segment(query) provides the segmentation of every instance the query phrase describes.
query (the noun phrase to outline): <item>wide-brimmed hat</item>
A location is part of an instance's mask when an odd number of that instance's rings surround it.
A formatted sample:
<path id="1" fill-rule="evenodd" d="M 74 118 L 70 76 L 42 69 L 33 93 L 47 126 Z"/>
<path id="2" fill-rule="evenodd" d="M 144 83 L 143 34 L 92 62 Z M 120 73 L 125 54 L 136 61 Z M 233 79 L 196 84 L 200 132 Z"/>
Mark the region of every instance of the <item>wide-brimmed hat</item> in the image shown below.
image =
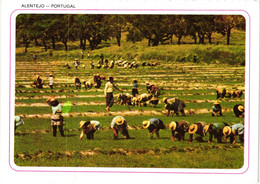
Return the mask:
<path id="1" fill-rule="evenodd" d="M 142 122 L 143 128 L 148 128 L 150 126 L 151 122 L 147 120 Z"/>
<path id="2" fill-rule="evenodd" d="M 206 134 L 208 132 L 209 126 L 210 125 L 205 125 L 203 128 L 203 133 Z"/>
<path id="3" fill-rule="evenodd" d="M 172 121 L 169 125 L 169 129 L 173 131 L 174 130 L 176 129 L 176 122 Z"/>
<path id="4" fill-rule="evenodd" d="M 223 133 L 226 137 L 227 136 L 231 134 L 231 128 L 229 126 L 225 126 L 223 129 Z"/>
<path id="5" fill-rule="evenodd" d="M 118 117 L 115 119 L 115 123 L 118 125 L 122 125 L 124 123 L 124 119 L 122 117 Z"/>
<path id="6" fill-rule="evenodd" d="M 220 104 L 219 100 L 215 100 L 213 104 L 216 105 Z"/>
<path id="7" fill-rule="evenodd" d="M 149 85 L 149 82 L 147 80 L 146 85 Z"/>
<path id="8" fill-rule="evenodd" d="M 82 127 L 86 122 L 87 121 L 85 121 L 80 121 L 79 123 L 81 129 Z"/>
<path id="9" fill-rule="evenodd" d="M 167 99 L 165 96 L 162 100 L 162 101 L 164 104 Z"/>
<path id="10" fill-rule="evenodd" d="M 50 100 L 50 102 L 52 102 L 56 101 L 56 100 L 53 96 Z"/>
<path id="11" fill-rule="evenodd" d="M 239 105 L 238 108 L 238 109 L 240 112 L 244 112 L 244 106 L 243 105 Z"/>
<path id="12" fill-rule="evenodd" d="M 187 131 L 191 134 L 193 134 L 197 132 L 198 128 L 199 127 L 195 124 L 193 124 L 189 127 L 189 131 Z"/>

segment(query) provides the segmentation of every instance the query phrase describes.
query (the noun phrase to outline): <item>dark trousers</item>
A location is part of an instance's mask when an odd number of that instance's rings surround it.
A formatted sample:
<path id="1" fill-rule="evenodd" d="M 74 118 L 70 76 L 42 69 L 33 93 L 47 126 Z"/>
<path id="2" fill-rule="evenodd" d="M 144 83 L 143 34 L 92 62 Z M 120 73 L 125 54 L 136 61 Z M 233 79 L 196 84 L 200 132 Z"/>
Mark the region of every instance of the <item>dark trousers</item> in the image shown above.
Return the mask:
<path id="1" fill-rule="evenodd" d="M 106 96 L 107 96 L 106 99 L 106 107 L 112 107 L 114 102 L 113 93 L 107 93 Z"/>
<path id="2" fill-rule="evenodd" d="M 64 136 L 63 126 L 59 125 L 58 127 L 61 135 L 63 138 Z M 57 132 L 57 125 L 54 125 L 53 128 L 53 136 L 56 136 Z"/>

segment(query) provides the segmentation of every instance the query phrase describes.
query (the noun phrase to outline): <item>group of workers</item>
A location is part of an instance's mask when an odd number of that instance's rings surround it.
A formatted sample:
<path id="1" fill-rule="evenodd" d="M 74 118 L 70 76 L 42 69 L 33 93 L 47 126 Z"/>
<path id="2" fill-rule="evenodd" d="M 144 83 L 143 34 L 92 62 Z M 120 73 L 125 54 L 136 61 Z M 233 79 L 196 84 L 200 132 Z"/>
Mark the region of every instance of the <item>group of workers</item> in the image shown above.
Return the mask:
<path id="1" fill-rule="evenodd" d="M 174 143 L 175 137 L 181 141 L 185 141 L 185 133 L 189 133 L 189 143 L 193 142 L 193 136 L 197 135 L 196 139 L 200 142 L 204 142 L 203 137 L 205 137 L 207 133 L 209 133 L 209 137 L 208 141 L 209 143 L 213 141 L 213 137 L 216 138 L 218 143 L 221 143 L 223 136 L 225 141 L 230 137 L 230 143 L 235 143 L 238 136 L 241 143 L 245 142 L 244 141 L 244 125 L 240 123 L 229 126 L 227 123 L 214 123 L 208 124 L 204 122 L 198 122 L 190 125 L 189 122 L 183 120 L 178 122 L 172 121 L 168 126 L 171 132 L 171 139 Z M 115 140 L 120 136 L 118 134 L 120 131 L 125 139 L 132 139 L 129 135 L 128 129 L 129 127 L 126 120 L 123 116 L 115 116 L 112 120 L 110 126 L 113 132 L 113 136 Z M 148 129 L 150 139 L 153 139 L 154 132 L 158 138 L 160 138 L 159 131 L 166 128 L 162 120 L 155 118 L 151 118 L 142 122 L 142 128 Z M 79 140 L 80 140 L 84 137 L 84 133 L 87 137 L 87 139 L 94 139 L 94 132 L 102 128 L 100 122 L 93 120 L 89 121 L 80 121 L 80 128 L 82 128 Z"/>

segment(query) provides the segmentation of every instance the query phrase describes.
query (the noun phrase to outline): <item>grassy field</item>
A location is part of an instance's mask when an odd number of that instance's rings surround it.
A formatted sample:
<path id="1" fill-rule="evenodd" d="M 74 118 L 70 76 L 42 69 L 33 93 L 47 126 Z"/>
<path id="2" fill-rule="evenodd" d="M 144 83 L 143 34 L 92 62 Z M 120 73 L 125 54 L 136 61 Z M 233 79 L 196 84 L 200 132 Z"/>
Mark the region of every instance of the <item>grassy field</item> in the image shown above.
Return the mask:
<path id="1" fill-rule="evenodd" d="M 52 57 L 40 48 L 30 47 L 28 53 L 23 53 L 23 48 L 17 48 L 16 53 L 15 108 L 15 114 L 22 117 L 25 123 L 16 130 L 14 145 L 14 162 L 19 166 L 47 166 L 80 167 L 142 167 L 165 168 L 210 168 L 237 169 L 243 166 L 244 145 L 238 141 L 234 144 L 224 142 L 220 144 L 214 139 L 212 143 L 207 143 L 209 135 L 204 136 L 204 142 L 193 141 L 192 145 L 188 143 L 189 136 L 187 132 L 183 142 L 178 141 L 172 142 L 170 138 L 171 131 L 167 128 L 160 131 L 160 139 L 149 139 L 147 130 L 141 127 L 142 121 L 154 117 L 161 119 L 167 127 L 171 121 L 187 120 L 190 124 L 200 121 L 209 123 L 225 122 L 231 125 L 237 123 L 244 123 L 244 118 L 236 118 L 232 110 L 234 105 L 239 103 L 244 104 L 244 95 L 239 99 L 229 98 L 220 99 L 223 110 L 223 117 L 212 117 L 210 111 L 216 96 L 215 90 L 219 86 L 224 86 L 228 89 L 238 88 L 244 91 L 244 81 L 245 69 L 242 64 L 245 58 L 245 49 L 244 42 L 237 40 L 243 40 L 244 36 L 242 32 L 236 31 L 232 34 L 233 44 L 229 46 L 220 44 L 202 45 L 189 44 L 192 40 L 185 38 L 182 45 L 161 45 L 157 47 L 147 47 L 145 41 L 139 42 L 134 45 L 122 40 L 122 47 L 116 46 L 113 40 L 105 47 L 92 51 L 90 57 L 85 56 L 81 63 L 86 65 L 85 69 L 79 67 L 78 71 L 74 68 L 66 69 L 63 65 L 68 62 L 71 66 L 75 57 L 79 57 L 80 50 L 75 47 L 78 43 L 70 43 L 69 51 L 60 50 L 54 51 Z M 161 90 L 160 101 L 164 97 L 177 97 L 186 102 L 186 117 L 167 116 L 162 101 L 155 107 L 139 107 L 115 105 L 111 108 L 111 113 L 105 113 L 105 100 L 103 92 L 105 81 L 103 81 L 100 89 L 84 89 L 76 90 L 73 85 L 73 77 L 78 75 L 81 81 L 91 79 L 96 72 L 107 77 L 114 76 L 117 85 L 126 93 L 131 93 L 133 79 L 137 79 L 142 93 L 146 93 L 145 81 L 156 84 Z M 63 104 L 69 100 L 72 104 L 71 112 L 64 114 L 66 124 L 64 128 L 66 137 L 61 137 L 58 132 L 57 138 L 52 136 L 50 121 L 51 108 L 45 103 L 46 99 L 53 95 Z M 98 62 L 100 53 L 104 54 L 105 59 L 123 60 L 141 62 L 160 62 L 159 66 L 153 67 L 149 66 L 127 69 L 117 66 L 112 69 L 90 69 L 90 61 Z M 120 133 L 120 140 L 113 140 L 113 134 L 110 128 L 110 123 L 113 117 L 120 114 L 124 115 L 129 126 L 129 134 L 133 139 L 125 140 Z M 80 120 L 99 120 L 103 128 L 95 133 L 95 140 L 87 140 L 84 136 L 83 140 L 79 141 L 80 130 L 79 125 Z M 45 83 L 43 89 L 35 89 L 32 85 L 35 74 L 40 74 Z M 55 80 L 54 89 L 48 88 L 49 72 L 54 72 Z M 32 62 L 32 52 L 37 52 L 38 58 L 37 63 Z M 192 59 L 195 52 L 198 56 L 199 64 L 193 64 Z M 183 62 L 179 62 L 179 58 L 185 57 Z M 187 113 L 191 110 L 195 110 L 194 114 Z"/>

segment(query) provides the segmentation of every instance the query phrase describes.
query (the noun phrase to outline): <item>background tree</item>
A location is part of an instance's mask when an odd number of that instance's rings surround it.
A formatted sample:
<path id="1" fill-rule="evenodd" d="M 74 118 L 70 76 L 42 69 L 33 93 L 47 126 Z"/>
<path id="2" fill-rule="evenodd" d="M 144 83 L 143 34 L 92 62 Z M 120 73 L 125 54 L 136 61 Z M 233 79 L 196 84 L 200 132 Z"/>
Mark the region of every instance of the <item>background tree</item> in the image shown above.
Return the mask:
<path id="1" fill-rule="evenodd" d="M 215 21 L 216 19 L 217 31 L 220 33 L 224 36 L 226 35 L 227 36 L 227 40 L 226 44 L 229 45 L 230 43 L 231 30 L 236 27 L 240 27 L 241 25 L 245 25 L 245 20 L 243 16 L 239 15 L 218 15 L 220 16 L 216 16 Z"/>

